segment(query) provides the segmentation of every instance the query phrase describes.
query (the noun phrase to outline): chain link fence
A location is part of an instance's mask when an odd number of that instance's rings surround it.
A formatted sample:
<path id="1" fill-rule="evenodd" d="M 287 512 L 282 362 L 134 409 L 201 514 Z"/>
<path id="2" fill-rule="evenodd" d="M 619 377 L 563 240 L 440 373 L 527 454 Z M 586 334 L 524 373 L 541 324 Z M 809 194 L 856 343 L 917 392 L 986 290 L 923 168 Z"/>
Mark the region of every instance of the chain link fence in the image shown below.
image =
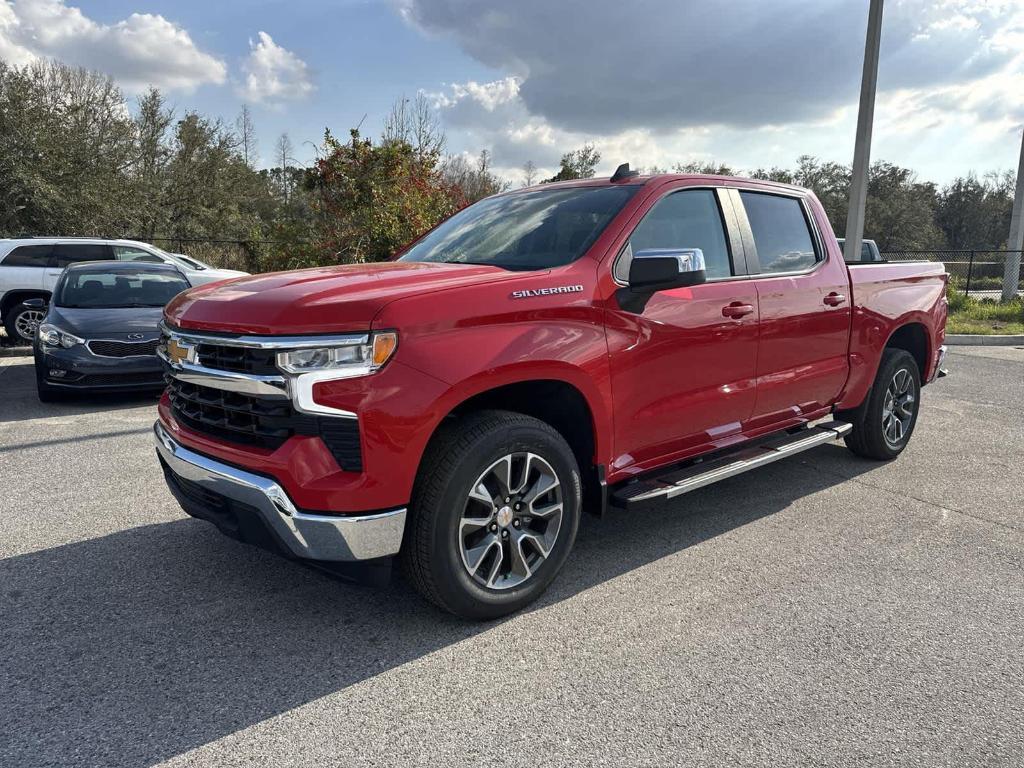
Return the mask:
<path id="1" fill-rule="evenodd" d="M 1012 255 L 1023 256 L 1021 251 L 960 249 L 958 250 L 902 250 L 883 252 L 882 257 L 889 261 L 934 261 L 943 263 L 950 278 L 950 285 L 967 295 L 979 298 L 1000 298 L 1007 259 Z M 1018 272 L 1018 295 L 1024 295 L 1024 257 Z"/>

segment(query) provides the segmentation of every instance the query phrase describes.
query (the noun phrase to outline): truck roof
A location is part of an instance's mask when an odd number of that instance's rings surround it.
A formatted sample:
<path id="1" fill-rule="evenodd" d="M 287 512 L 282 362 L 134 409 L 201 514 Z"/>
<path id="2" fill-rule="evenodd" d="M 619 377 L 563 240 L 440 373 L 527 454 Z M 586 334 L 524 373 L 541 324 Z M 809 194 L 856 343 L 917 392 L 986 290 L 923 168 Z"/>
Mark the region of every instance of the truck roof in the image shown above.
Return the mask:
<path id="1" fill-rule="evenodd" d="M 748 185 L 804 193 L 809 192 L 805 187 L 762 179 L 734 176 L 686 173 L 663 173 L 665 174 L 637 175 L 616 182 L 605 176 L 586 179 L 580 179 L 543 183 L 519 190 L 513 190 L 503 194 L 514 194 L 519 192 L 555 188 L 625 185 L 640 185 L 659 184 L 667 181 L 680 180 L 689 180 L 704 181 L 723 186 Z"/>

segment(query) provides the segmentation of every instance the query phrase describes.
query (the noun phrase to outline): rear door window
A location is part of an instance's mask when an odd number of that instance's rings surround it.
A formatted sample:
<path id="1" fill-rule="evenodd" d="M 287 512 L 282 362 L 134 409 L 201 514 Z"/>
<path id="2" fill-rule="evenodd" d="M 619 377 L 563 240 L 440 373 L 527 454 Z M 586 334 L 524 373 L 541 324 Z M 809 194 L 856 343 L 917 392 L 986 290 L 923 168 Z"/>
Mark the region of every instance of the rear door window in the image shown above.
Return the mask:
<path id="1" fill-rule="evenodd" d="M 740 195 L 749 221 L 762 273 L 780 273 L 806 271 L 814 266 L 819 259 L 811 232 L 801 201 L 796 198 L 757 192 L 740 191 Z"/>
<path id="2" fill-rule="evenodd" d="M 12 250 L 0 263 L 1 267 L 44 267 L 48 266 L 52 245 L 28 245 L 26 246 L 19 246 Z"/>
<path id="3" fill-rule="evenodd" d="M 50 266 L 63 268 L 73 263 L 88 261 L 99 261 L 110 260 L 114 258 L 112 250 L 108 244 L 67 243 L 54 245 L 52 254 Z"/>

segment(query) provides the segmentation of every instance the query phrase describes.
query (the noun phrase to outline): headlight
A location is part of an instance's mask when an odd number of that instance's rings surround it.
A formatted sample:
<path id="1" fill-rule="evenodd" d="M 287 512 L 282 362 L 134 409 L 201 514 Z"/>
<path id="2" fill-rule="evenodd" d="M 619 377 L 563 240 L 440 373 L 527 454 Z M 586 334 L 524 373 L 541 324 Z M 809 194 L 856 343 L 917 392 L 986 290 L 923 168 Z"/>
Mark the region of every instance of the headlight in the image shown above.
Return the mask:
<path id="1" fill-rule="evenodd" d="M 70 348 L 78 344 L 84 344 L 85 340 L 60 329 L 54 325 L 45 323 L 40 325 L 38 331 L 40 340 L 46 345 L 54 347 L 60 346 L 66 348 Z"/>
<path id="2" fill-rule="evenodd" d="M 337 378 L 347 378 L 365 375 L 375 372 L 389 360 L 397 347 L 397 335 L 394 331 L 372 333 L 365 342 L 361 340 L 353 343 L 297 349 L 277 353 L 277 367 L 286 373 L 297 374 L 324 371 L 337 372 Z"/>

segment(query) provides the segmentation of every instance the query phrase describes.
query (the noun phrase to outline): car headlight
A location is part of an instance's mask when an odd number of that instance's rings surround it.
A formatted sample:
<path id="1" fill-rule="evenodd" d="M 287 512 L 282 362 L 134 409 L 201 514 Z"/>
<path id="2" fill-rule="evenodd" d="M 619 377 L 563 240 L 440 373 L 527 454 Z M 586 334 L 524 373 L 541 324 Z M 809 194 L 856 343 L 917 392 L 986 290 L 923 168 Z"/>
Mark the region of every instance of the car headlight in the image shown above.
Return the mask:
<path id="1" fill-rule="evenodd" d="M 397 334 L 392 331 L 372 333 L 367 337 L 359 337 L 357 341 L 283 351 L 277 354 L 277 368 L 291 374 L 299 374 L 324 371 L 337 372 L 337 378 L 347 378 L 365 375 L 375 372 L 389 360 L 397 348 Z"/>
<path id="2" fill-rule="evenodd" d="M 70 348 L 76 345 L 85 343 L 85 340 L 67 332 L 51 324 L 44 323 L 39 326 L 38 331 L 40 340 L 46 345 L 54 347 L 59 347 Z"/>

